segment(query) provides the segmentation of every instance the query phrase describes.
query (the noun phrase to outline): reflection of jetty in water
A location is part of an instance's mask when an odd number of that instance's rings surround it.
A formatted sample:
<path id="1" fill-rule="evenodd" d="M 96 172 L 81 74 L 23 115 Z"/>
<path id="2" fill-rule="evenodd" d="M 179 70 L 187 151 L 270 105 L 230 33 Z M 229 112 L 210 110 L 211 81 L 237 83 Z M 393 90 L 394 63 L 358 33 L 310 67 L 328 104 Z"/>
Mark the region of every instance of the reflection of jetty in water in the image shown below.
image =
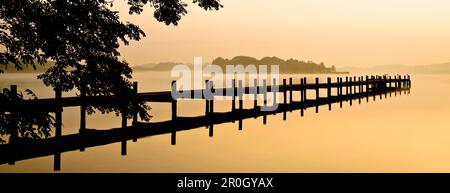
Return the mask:
<path id="1" fill-rule="evenodd" d="M 205 100 L 205 114 L 197 117 L 177 117 L 177 101 L 172 99 L 170 91 L 166 92 L 137 93 L 137 83 L 134 84 L 136 94 L 148 102 L 166 102 L 172 104 L 172 120 L 153 123 L 144 123 L 138 122 L 136 113 L 134 113 L 132 126 L 127 126 L 127 117 L 122 114 L 122 127 L 105 130 L 86 129 L 86 105 L 92 105 L 100 103 L 118 103 L 116 98 L 86 97 L 82 91 L 79 97 L 73 97 L 61 98 L 61 94 L 57 92 L 54 99 L 42 99 L 32 102 L 24 101 L 24 104 L 8 105 L 3 105 L 9 109 L 19 108 L 26 109 L 33 109 L 46 107 L 46 111 L 55 112 L 56 122 L 56 128 L 55 137 L 39 140 L 0 145 L 0 164 L 13 164 L 17 161 L 52 155 L 54 155 L 54 170 L 61 170 L 61 152 L 78 150 L 82 151 L 86 148 L 121 142 L 121 155 L 127 155 L 127 140 L 137 141 L 138 138 L 156 135 L 171 134 L 171 144 L 176 145 L 176 132 L 205 127 L 209 128 L 209 136 L 213 137 L 214 125 L 237 121 L 239 130 L 243 129 L 243 120 L 251 118 L 263 117 L 263 124 L 267 123 L 267 116 L 283 113 L 283 120 L 286 120 L 286 112 L 300 110 L 299 115 L 304 117 L 304 111 L 308 108 L 314 108 L 317 114 L 320 106 L 327 105 L 330 111 L 333 103 L 339 103 L 340 108 L 344 102 L 348 102 L 351 106 L 355 99 L 360 104 L 364 99 L 368 102 L 373 99 L 386 97 L 410 92 L 411 82 L 409 76 L 391 78 L 391 77 L 366 77 L 365 81 L 363 77 L 346 78 L 345 82 L 339 76 L 336 82 L 332 83 L 329 77 L 326 83 L 320 83 L 318 77 L 313 84 L 306 83 L 306 78 L 300 79 L 300 84 L 292 84 L 292 78 L 289 79 L 289 85 L 283 78 L 283 84 L 273 91 L 271 86 L 266 86 L 266 81 L 263 81 L 263 87 L 242 87 L 242 81 L 239 81 L 238 86 L 234 80 L 231 88 L 222 89 L 223 93 L 234 93 L 232 97 L 232 106 L 230 112 L 214 112 L 214 100 Z M 282 93 L 283 99 L 275 111 L 262 111 L 258 105 L 256 96 L 253 109 L 243 109 L 243 94 L 257 95 L 264 86 L 268 92 L 275 92 Z M 80 133 L 61 136 L 62 107 L 80 106 Z M 307 99 L 307 91 L 315 91 L 315 99 Z M 325 89 L 327 92 L 326 96 L 320 97 L 320 89 Z M 192 91 L 192 96 L 203 96 L 194 94 L 198 92 L 204 93 L 202 89 Z M 263 105 L 267 105 L 267 92 L 264 92 Z M 292 95 L 299 94 L 300 100 L 295 102 Z M 238 108 L 236 108 L 236 98 L 238 102 Z M 332 96 L 332 89 L 336 91 Z M 257 93 L 251 93 L 254 89 Z M 231 90 L 235 92 L 225 92 Z M 205 84 L 210 86 L 213 84 Z"/>

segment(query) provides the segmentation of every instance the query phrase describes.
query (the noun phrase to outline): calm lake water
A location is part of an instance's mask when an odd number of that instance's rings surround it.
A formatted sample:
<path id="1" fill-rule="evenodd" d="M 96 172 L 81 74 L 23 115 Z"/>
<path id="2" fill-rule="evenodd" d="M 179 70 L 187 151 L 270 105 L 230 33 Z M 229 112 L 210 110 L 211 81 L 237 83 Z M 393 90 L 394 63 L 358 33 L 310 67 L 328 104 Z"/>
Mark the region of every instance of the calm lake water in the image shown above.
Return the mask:
<path id="1" fill-rule="evenodd" d="M 371 100 L 367 104 L 364 99 L 361 104 L 354 102 L 352 107 L 346 101 L 341 109 L 338 104 L 333 104 L 333 110 L 328 112 L 328 106 L 321 106 L 318 114 L 312 109 L 306 109 L 304 117 L 300 117 L 299 111 L 287 112 L 287 121 L 283 121 L 282 114 L 268 116 L 266 126 L 261 118 L 243 120 L 243 130 L 238 131 L 238 122 L 214 125 L 214 137 L 208 137 L 208 129 L 202 128 L 186 131 L 177 132 L 177 145 L 170 145 L 170 134 L 141 138 L 136 142 L 128 141 L 127 156 L 120 156 L 120 143 L 87 148 L 85 152 L 75 151 L 62 153 L 61 172 L 450 172 L 450 75 L 411 75 L 412 87 L 409 95 L 401 94 L 391 98 Z M 0 87 L 4 88 L 17 83 L 19 91 L 31 87 L 40 98 L 53 97 L 53 92 L 48 88 L 44 88 L 42 82 L 35 79 L 35 74 L 0 74 Z M 0 165 L 0 172 L 53 172 L 53 155 L 17 162 L 13 165 Z M 139 92 L 169 90 L 171 79 L 166 73 L 154 72 L 137 72 L 134 77 L 139 83 Z M 104 129 L 120 127 L 120 116 L 95 114 L 87 117 L 87 128 Z M 77 133 L 79 128 L 79 108 L 64 108 L 63 117 L 63 135 Z M 178 106 L 178 115 L 183 116 L 196 116 L 204 114 L 204 101 L 181 101 Z M 149 103 L 153 117 L 152 122 L 171 119 L 170 104 Z M 231 107 L 231 101 L 217 102 L 215 111 L 228 111 Z M 305 75 L 313 82 L 313 77 L 319 76 L 324 82 L 326 75 Z M 244 107 L 250 108 L 254 104 L 246 100 Z M 294 93 L 294 100 L 299 100 L 298 94 Z M 294 83 L 298 83 L 298 78 L 294 78 Z"/>

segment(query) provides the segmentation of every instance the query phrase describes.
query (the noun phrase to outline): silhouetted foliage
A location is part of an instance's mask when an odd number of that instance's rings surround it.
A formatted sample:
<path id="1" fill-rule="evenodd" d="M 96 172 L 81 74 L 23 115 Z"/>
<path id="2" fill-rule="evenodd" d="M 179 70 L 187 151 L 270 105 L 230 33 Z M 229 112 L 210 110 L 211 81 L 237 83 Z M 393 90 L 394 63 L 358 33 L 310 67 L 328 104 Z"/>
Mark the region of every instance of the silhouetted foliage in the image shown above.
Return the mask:
<path id="1" fill-rule="evenodd" d="M 13 140 L 36 139 L 45 138 L 49 137 L 51 133 L 51 129 L 54 125 L 54 119 L 49 113 L 45 112 L 24 110 L 18 109 L 14 112 L 8 112 L 0 105 L 0 135 L 3 136 L 7 135 L 11 136 L 9 142 Z M 4 89 L 0 94 L 0 100 L 2 103 L 17 104 L 24 100 L 34 100 L 38 97 L 30 90 L 26 89 L 26 96 L 21 93 L 14 94 L 8 89 Z M 0 143 L 4 143 L 6 141 L 2 138 L 0 138 Z"/>
<path id="2" fill-rule="evenodd" d="M 64 91 L 68 91 L 85 87 L 87 96 L 106 96 L 115 95 L 121 97 L 125 100 L 132 97 L 132 86 L 130 80 L 132 71 L 127 62 L 119 59 L 120 54 L 118 50 L 120 41 L 126 45 L 133 40 L 139 41 L 145 34 L 138 26 L 128 22 L 121 22 L 117 12 L 110 10 L 114 1 L 100 0 L 0 0 L 0 45 L 6 47 L 5 51 L 0 51 L 0 65 L 14 64 L 15 68 L 20 69 L 25 63 L 35 67 L 51 60 L 55 64 L 44 73 L 38 76 L 46 86 L 57 87 Z M 177 25 L 182 16 L 186 14 L 186 3 L 180 0 L 128 0 L 130 14 L 140 14 L 143 10 L 143 6 L 148 5 L 154 8 L 154 17 L 161 22 Z M 216 0 L 193 0 L 193 2 L 206 10 L 217 9 L 223 6 Z M 150 116 L 147 112 L 150 108 L 143 102 L 139 102 L 137 110 L 142 119 L 149 120 Z M 119 111 L 120 107 L 108 105 L 94 107 L 104 112 Z M 129 102 L 126 107 L 133 107 Z"/>
<path id="3" fill-rule="evenodd" d="M 135 13 L 139 14 L 143 11 L 143 7 L 147 4 L 154 8 L 155 10 L 153 15 L 159 22 L 163 22 L 167 25 L 172 24 L 177 25 L 182 16 L 188 13 L 186 9 L 187 4 L 181 0 L 128 0 L 128 4 L 130 5 L 129 13 L 131 14 Z M 206 10 L 217 10 L 223 7 L 220 3 L 220 0 L 193 0 L 193 4 L 194 3 Z"/>

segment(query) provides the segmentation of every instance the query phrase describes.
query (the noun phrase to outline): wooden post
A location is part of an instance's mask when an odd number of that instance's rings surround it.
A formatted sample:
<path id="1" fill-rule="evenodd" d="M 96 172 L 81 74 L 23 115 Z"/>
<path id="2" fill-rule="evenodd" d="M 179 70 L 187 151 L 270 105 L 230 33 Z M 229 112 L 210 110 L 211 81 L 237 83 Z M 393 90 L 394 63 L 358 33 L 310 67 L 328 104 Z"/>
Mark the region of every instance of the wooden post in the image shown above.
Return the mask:
<path id="1" fill-rule="evenodd" d="M 409 79 L 408 76 L 410 75 L 405 75 L 405 87 L 409 88 L 407 87 L 409 87 L 408 82 L 409 82 L 408 79 Z"/>
<path id="2" fill-rule="evenodd" d="M 211 116 L 213 112 L 213 104 L 214 104 L 212 99 L 210 100 L 205 96 L 204 95 L 205 101 L 205 116 L 209 117 L 207 118 L 208 120 L 212 118 L 209 116 Z M 206 80 L 205 83 L 205 94 L 209 89 L 213 94 L 213 85 L 212 81 Z M 211 123 L 209 126 L 209 136 L 212 137 L 213 135 L 213 126 Z M 234 101 L 235 93 L 233 93 L 233 103 Z M 233 83 L 234 85 L 234 81 L 233 79 Z M 233 107 L 233 111 L 234 113 L 234 109 Z M 233 121 L 234 123 L 234 119 L 233 117 Z"/>
<path id="3" fill-rule="evenodd" d="M 55 90 L 55 101 L 56 105 L 55 118 L 55 137 L 56 139 L 60 139 L 62 135 L 62 113 L 63 109 L 61 103 L 62 96 L 62 92 L 60 87 L 56 87 Z M 56 152 L 54 156 L 54 171 L 60 171 L 61 167 L 61 154 L 60 152 Z M 59 149 L 59 147 L 55 147 L 58 149 Z"/>
<path id="4" fill-rule="evenodd" d="M 286 79 L 283 79 L 283 101 L 286 106 L 287 103 L 287 92 Z"/>
<path id="5" fill-rule="evenodd" d="M 212 95 L 212 97 L 210 101 L 209 100 L 210 104 L 209 107 L 210 107 L 209 111 L 210 115 L 213 115 L 214 111 L 214 95 Z M 215 92 L 214 85 L 213 81 L 209 81 L 209 82 L 211 93 L 214 93 Z"/>
<path id="6" fill-rule="evenodd" d="M 405 75 L 405 87 L 409 88 L 409 75 Z"/>
<path id="7" fill-rule="evenodd" d="M 411 79 L 409 74 L 408 77 L 408 87 L 411 88 Z"/>
<path id="8" fill-rule="evenodd" d="M 385 76 L 383 77 L 384 81 L 383 86 L 385 97 L 386 98 L 387 98 L 388 88 L 387 90 L 388 79 L 387 81 L 387 76 Z"/>
<path id="9" fill-rule="evenodd" d="M 356 85 L 358 91 L 357 92 L 355 88 L 355 93 L 359 94 L 360 92 L 361 94 L 361 76 L 357 76 L 359 77 L 355 77 L 358 79 L 355 79 Z"/>
<path id="10" fill-rule="evenodd" d="M 407 76 L 408 76 L 408 88 L 411 88 L 411 81 L 409 73 Z"/>
<path id="11" fill-rule="evenodd" d="M 398 88 L 397 81 L 397 76 L 395 74 L 394 79 L 394 84 L 395 88 Z"/>
<path id="12" fill-rule="evenodd" d="M 365 92 L 368 93 L 369 91 L 369 76 L 366 75 L 365 84 Z"/>
<path id="13" fill-rule="evenodd" d="M 404 87 L 408 87 L 407 82 L 407 77 L 408 76 L 404 75 Z M 405 92 L 406 94 L 406 89 Z"/>
<path id="14" fill-rule="evenodd" d="M 373 98 L 374 102 L 376 99 L 376 93 L 374 89 L 378 89 L 377 86 L 377 81 L 376 77 L 373 77 L 372 75 L 372 86 Z"/>
<path id="15" fill-rule="evenodd" d="M 375 77 L 373 77 L 372 82 L 372 88 L 373 96 L 373 100 L 374 102 L 377 96 L 375 95 L 377 94 L 376 91 L 378 90 L 377 86 L 378 88 L 377 82 L 377 78 Z"/>
<path id="16" fill-rule="evenodd" d="M 293 101 L 293 88 L 292 79 L 290 76 L 289 81 L 289 91 L 290 89 L 289 96 L 289 103 L 292 103 Z"/>
<path id="17" fill-rule="evenodd" d="M 171 135 L 171 145 L 176 145 L 176 138 L 177 116 L 177 98 L 173 98 L 171 103 L 172 117 Z M 173 80 L 171 84 L 172 92 L 176 92 L 177 84 L 177 82 Z M 137 93 L 137 84 L 136 86 L 136 95 Z"/>
<path id="18" fill-rule="evenodd" d="M 349 99 L 348 97 L 350 104 L 350 106 L 352 106 L 353 94 L 352 96 L 353 92 L 352 90 L 353 86 L 352 78 L 350 76 L 349 81 L 349 97 L 348 95 Z"/>
<path id="19" fill-rule="evenodd" d="M 263 94 L 263 99 L 264 107 L 267 107 L 267 91 L 268 93 L 267 85 L 267 81 L 265 80 L 263 80 L 263 87 L 265 88 L 265 92 Z"/>
<path id="20" fill-rule="evenodd" d="M 62 134 L 62 108 L 61 104 L 62 92 L 60 87 L 57 87 L 53 90 L 55 90 L 55 101 L 56 105 L 55 118 L 55 136 L 56 138 L 60 138 Z"/>
<path id="21" fill-rule="evenodd" d="M 239 86 L 240 90 L 243 90 L 243 94 L 242 92 L 239 96 L 239 115 L 242 115 L 243 111 L 243 95 L 245 92 L 245 88 L 243 88 L 243 84 L 242 80 L 239 80 Z M 238 130 L 242 130 L 242 121 L 243 121 L 241 116 L 239 116 L 238 125 Z"/>
<path id="22" fill-rule="evenodd" d="M 286 79 L 283 79 L 283 99 L 284 107 L 285 109 L 287 106 L 287 93 L 286 88 L 287 90 L 286 83 Z M 283 120 L 286 120 L 286 110 L 284 109 L 283 112 Z"/>
<path id="23" fill-rule="evenodd" d="M 363 85 L 362 80 L 363 82 L 363 78 L 361 75 L 360 77 L 358 77 L 359 91 L 360 95 L 363 91 Z"/>
<path id="24" fill-rule="evenodd" d="M 176 145 L 176 129 L 174 128 L 172 128 L 171 137 L 171 145 Z"/>
<path id="25" fill-rule="evenodd" d="M 244 93 L 240 93 L 239 96 L 239 111 L 242 112 L 243 108 L 243 95 L 245 92 L 245 91 L 244 89 Z M 243 88 L 243 84 L 242 80 L 239 80 L 239 89 L 242 90 L 245 88 Z"/>
<path id="26" fill-rule="evenodd" d="M 364 86 L 364 82 L 363 84 L 364 77 L 362 76 L 360 76 L 360 92 L 362 95 L 363 91 L 364 87 L 363 89 Z"/>
<path id="27" fill-rule="evenodd" d="M 208 116 L 209 114 L 210 106 L 209 108 L 210 103 L 206 96 L 204 96 L 205 100 L 205 116 Z M 206 80 L 205 83 L 205 89 L 204 93 L 207 93 L 207 91 L 209 88 L 209 80 Z M 233 94 L 233 107 L 232 111 L 234 112 L 234 99 L 235 95 L 234 97 L 235 94 Z"/>
<path id="28" fill-rule="evenodd" d="M 405 74 L 404 76 L 404 87 L 407 88 L 408 88 L 407 78 Z M 404 91 L 404 94 L 408 93 L 407 92 L 406 88 Z"/>
<path id="29" fill-rule="evenodd" d="M 80 88 L 80 97 L 81 101 L 80 110 L 80 128 L 79 133 L 83 133 L 85 131 L 86 127 L 86 95 L 85 86 L 83 83 Z"/>
<path id="30" fill-rule="evenodd" d="M 242 130 L 242 118 L 239 118 L 238 125 L 238 130 Z"/>
<path id="31" fill-rule="evenodd" d="M 402 75 L 399 75 L 400 85 L 401 89 L 402 88 L 404 87 L 403 82 L 404 79 L 403 79 Z"/>
<path id="32" fill-rule="evenodd" d="M 319 90 L 319 79 L 318 76 L 315 80 L 315 87 L 316 95 L 316 99 L 317 101 L 320 97 Z"/>
<path id="33" fill-rule="evenodd" d="M 327 79 L 327 100 L 329 101 L 328 103 L 329 109 L 331 112 L 331 79 L 329 76 Z"/>
<path id="34" fill-rule="evenodd" d="M 172 109 L 172 121 L 176 121 L 177 117 L 177 99 L 172 99 L 171 105 Z M 172 90 L 173 88 L 172 92 L 176 92 L 177 81 L 176 83 L 176 81 L 172 81 Z"/>
<path id="35" fill-rule="evenodd" d="M 176 129 L 177 123 L 176 125 L 177 115 L 177 99 L 172 98 L 171 107 L 172 105 L 172 129 L 171 127 L 172 132 L 170 132 L 170 144 L 172 145 L 176 145 L 177 143 L 177 134 Z M 172 81 L 172 87 L 171 85 L 172 90 L 172 94 L 173 93 L 177 91 L 177 81 L 173 80 L 175 81 Z M 137 95 L 137 82 L 136 85 L 134 88 L 136 88 L 135 91 L 136 97 Z M 137 115 L 136 116 L 137 118 Z M 133 117 L 134 119 L 134 116 Z M 137 120 L 136 121 L 137 123 Z"/>
<path id="36" fill-rule="evenodd" d="M 135 126 L 137 125 L 138 119 L 138 110 L 137 112 L 138 105 L 138 101 L 137 103 L 138 97 L 138 82 L 133 82 L 133 108 L 134 106 L 133 114 L 132 125 Z M 176 82 L 174 80 L 174 82 L 172 82 L 173 85 L 174 83 L 175 82 L 175 87 L 176 86 Z"/>
<path id="37" fill-rule="evenodd" d="M 411 88 L 411 81 L 409 73 L 407 76 L 408 76 L 408 88 Z M 408 89 L 408 94 L 410 94 L 410 89 Z"/>
<path id="38" fill-rule="evenodd" d="M 209 137 L 213 137 L 213 133 L 214 129 L 213 126 L 214 128 L 213 124 L 210 124 L 209 127 Z"/>
<path id="39" fill-rule="evenodd" d="M 268 91 L 267 86 L 267 82 L 264 78 L 263 83 L 263 87 L 265 91 L 263 94 L 263 104 L 266 109 L 267 106 L 267 91 L 268 93 L 267 89 Z M 266 124 L 266 114 L 264 111 L 263 120 L 263 124 Z"/>
<path id="40" fill-rule="evenodd" d="M 136 82 L 133 82 L 133 95 L 132 100 L 133 108 L 132 125 L 133 126 L 137 126 L 138 120 L 138 110 L 137 112 L 138 106 L 138 98 L 139 100 L 138 91 L 138 82 L 134 81 Z M 137 142 L 137 138 L 135 138 L 131 141 L 136 142 Z M 176 87 L 176 84 L 175 85 Z"/>
<path id="41" fill-rule="evenodd" d="M 54 155 L 54 163 L 53 167 L 54 166 L 53 170 L 56 171 L 60 171 L 61 169 L 61 154 L 60 152 L 56 152 Z"/>
<path id="42" fill-rule="evenodd" d="M 172 121 L 171 132 L 171 145 L 176 145 L 176 136 L 177 118 L 177 98 L 173 98 L 171 102 Z M 177 82 L 176 81 L 172 81 L 171 85 L 172 91 L 172 93 L 176 92 L 177 84 Z M 136 89 L 136 91 L 135 92 L 137 97 L 137 82 L 135 87 Z"/>
<path id="43" fill-rule="evenodd" d="M 267 121 L 267 117 L 266 113 L 264 113 L 263 118 L 263 125 L 266 125 Z"/>
<path id="44" fill-rule="evenodd" d="M 395 74 L 394 79 L 394 84 L 395 88 L 394 91 L 394 95 L 397 96 L 397 91 L 398 87 L 397 82 L 397 77 Z"/>
<path id="45" fill-rule="evenodd" d="M 409 75 L 405 75 L 405 86 L 408 87 L 409 87 Z"/>
<path id="46" fill-rule="evenodd" d="M 346 95 L 349 95 L 348 80 L 348 78 L 346 75 L 346 81 L 345 79 L 346 83 L 345 81 L 346 85 Z"/>
<path id="47" fill-rule="evenodd" d="M 213 118 L 214 120 L 214 95 L 213 95 L 211 100 L 208 102 L 210 103 L 209 108 L 210 106 L 209 112 L 209 116 L 211 116 L 211 122 Z M 212 137 L 213 137 L 213 126 L 212 121 L 209 127 L 209 136 Z M 209 81 L 210 89 L 211 89 L 211 93 L 214 93 L 215 92 L 214 89 L 213 81 Z"/>
<path id="48" fill-rule="evenodd" d="M 384 89 L 383 86 L 384 83 L 383 78 L 382 76 L 379 77 L 379 81 L 378 85 L 381 86 L 380 92 L 380 100 L 382 100 L 382 90 L 381 89 Z"/>
<path id="49" fill-rule="evenodd" d="M 368 104 L 369 100 L 369 76 L 366 75 L 365 83 L 365 87 L 366 101 Z"/>
<path id="50" fill-rule="evenodd" d="M 86 94 L 86 90 L 85 92 L 86 87 L 83 83 L 80 87 L 80 98 L 81 102 L 80 107 L 80 128 L 79 133 L 81 134 L 85 132 L 86 128 Z M 79 149 L 81 150 L 79 151 L 84 152 L 85 150 L 85 148 L 83 147 Z"/>
<path id="51" fill-rule="evenodd" d="M 389 88 L 392 88 L 392 80 L 391 76 L 389 76 L 388 80 L 389 84 L 388 82 Z"/>
<path id="52" fill-rule="evenodd" d="M 353 84 L 354 80 L 353 82 L 352 77 L 350 77 L 349 80 L 349 94 L 352 95 L 353 95 L 353 91 L 354 83 Z"/>
<path id="53" fill-rule="evenodd" d="M 121 104 L 125 107 L 122 107 L 122 123 L 121 127 L 122 129 L 126 129 L 127 125 L 127 115 L 126 106 L 125 104 Z M 127 155 L 127 142 L 126 140 L 122 140 L 121 145 L 121 155 Z M 124 103 L 125 103 L 125 101 L 121 101 Z"/>
<path id="54" fill-rule="evenodd" d="M 254 85 L 255 89 L 254 98 L 254 107 L 255 111 L 257 108 L 257 104 L 258 94 L 257 94 L 259 89 L 258 88 L 258 84 L 257 79 L 254 79 Z"/>
<path id="55" fill-rule="evenodd" d="M 279 92 L 279 86 L 277 81 L 276 78 L 273 78 L 272 82 L 272 86 L 274 86 L 274 87 L 271 87 L 271 92 L 272 92 L 274 97 L 273 98 L 273 104 L 271 105 L 276 105 L 278 101 L 278 96 L 277 96 Z M 276 86 L 278 89 L 277 93 L 276 91 L 275 93 L 274 88 Z M 276 115 L 276 110 L 271 111 L 273 112 L 273 115 Z"/>
<path id="56" fill-rule="evenodd" d="M 362 78 L 360 77 L 358 77 L 358 100 L 359 104 L 361 104 L 361 100 L 362 86 L 362 81 L 361 83 Z"/>
<path id="57" fill-rule="evenodd" d="M 306 92 L 305 85 L 305 79 L 303 78 L 301 78 L 300 83 L 301 84 L 300 87 L 300 101 L 301 99 L 300 108 L 300 112 L 302 118 L 304 116 L 304 112 L 305 96 L 305 90 Z"/>
<path id="58" fill-rule="evenodd" d="M 304 93 L 305 87 L 304 80 L 302 77 L 300 80 L 300 102 L 304 102 Z"/>
<path id="59" fill-rule="evenodd" d="M 339 97 L 340 95 L 340 82 L 339 84 L 340 80 L 339 82 L 340 78 L 338 76 L 336 79 L 337 86 L 336 89 L 336 96 Z"/>
<path id="60" fill-rule="evenodd" d="M 315 84 L 316 88 L 315 86 L 316 94 L 316 113 L 318 113 L 318 106 L 319 108 L 318 104 L 320 96 L 319 95 L 319 79 L 320 78 L 316 77 L 315 82 L 316 86 Z"/>
<path id="61" fill-rule="evenodd" d="M 389 90 L 388 88 L 389 92 L 389 96 L 392 97 L 392 91 L 391 93 L 392 87 L 392 78 L 393 77 L 389 76 L 389 81 L 388 79 L 389 83 Z"/>
<path id="62" fill-rule="evenodd" d="M 327 79 L 327 97 L 330 98 L 331 96 L 331 79 L 329 76 Z"/>
<path id="63" fill-rule="evenodd" d="M 307 88 L 306 90 L 307 85 L 307 81 L 306 77 L 302 78 L 304 79 L 303 83 L 304 81 L 304 93 L 303 91 L 304 97 L 303 98 L 306 103 L 307 99 Z"/>
<path id="64" fill-rule="evenodd" d="M 342 88 L 343 86 L 342 81 L 343 81 L 342 77 L 337 78 L 340 80 L 338 80 L 339 84 L 338 86 L 339 94 L 339 100 L 340 108 L 342 108 L 343 104 L 343 97 L 342 99 L 343 88 Z"/>
<path id="65" fill-rule="evenodd" d="M 232 112 L 235 112 L 235 105 L 236 107 L 235 102 L 236 104 L 235 98 L 237 90 L 236 89 L 236 82 L 234 78 L 232 81 L 233 96 L 232 94 Z"/>

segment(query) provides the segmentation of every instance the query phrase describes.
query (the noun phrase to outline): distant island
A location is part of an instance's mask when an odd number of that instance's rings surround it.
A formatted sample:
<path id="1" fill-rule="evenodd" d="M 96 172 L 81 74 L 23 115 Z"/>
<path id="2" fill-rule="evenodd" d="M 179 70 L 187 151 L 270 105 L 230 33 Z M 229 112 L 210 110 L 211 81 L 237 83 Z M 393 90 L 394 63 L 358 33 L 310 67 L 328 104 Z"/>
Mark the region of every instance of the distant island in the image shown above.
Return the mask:
<path id="1" fill-rule="evenodd" d="M 259 60 L 255 58 L 247 56 L 236 56 L 230 60 L 219 57 L 212 61 L 212 63 L 221 66 L 224 70 L 226 65 L 241 65 L 245 66 L 250 65 L 279 65 L 279 69 L 280 73 L 284 74 L 301 73 L 346 73 L 344 72 L 337 72 L 335 66 L 328 67 L 327 68 L 323 62 L 317 63 L 310 61 L 305 61 L 294 59 L 283 60 L 277 57 L 265 57 Z"/>
<path id="2" fill-rule="evenodd" d="M 225 72 L 225 65 L 241 65 L 246 66 L 251 64 L 258 65 L 279 65 L 279 72 L 283 74 L 304 73 L 349 73 L 347 72 L 337 72 L 335 66 L 328 67 L 327 68 L 323 62 L 317 63 L 310 61 L 305 61 L 294 59 L 283 60 L 277 57 L 265 57 L 259 60 L 255 58 L 246 56 L 236 56 L 230 60 L 219 57 L 213 60 L 211 64 L 220 65 Z M 167 62 L 162 62 L 164 63 L 138 65 L 133 67 L 133 70 L 138 71 L 171 71 L 172 67 L 178 64 L 182 64 L 183 63 Z M 185 64 L 192 67 L 192 64 Z M 203 63 L 205 64 L 209 64 L 211 63 Z"/>

